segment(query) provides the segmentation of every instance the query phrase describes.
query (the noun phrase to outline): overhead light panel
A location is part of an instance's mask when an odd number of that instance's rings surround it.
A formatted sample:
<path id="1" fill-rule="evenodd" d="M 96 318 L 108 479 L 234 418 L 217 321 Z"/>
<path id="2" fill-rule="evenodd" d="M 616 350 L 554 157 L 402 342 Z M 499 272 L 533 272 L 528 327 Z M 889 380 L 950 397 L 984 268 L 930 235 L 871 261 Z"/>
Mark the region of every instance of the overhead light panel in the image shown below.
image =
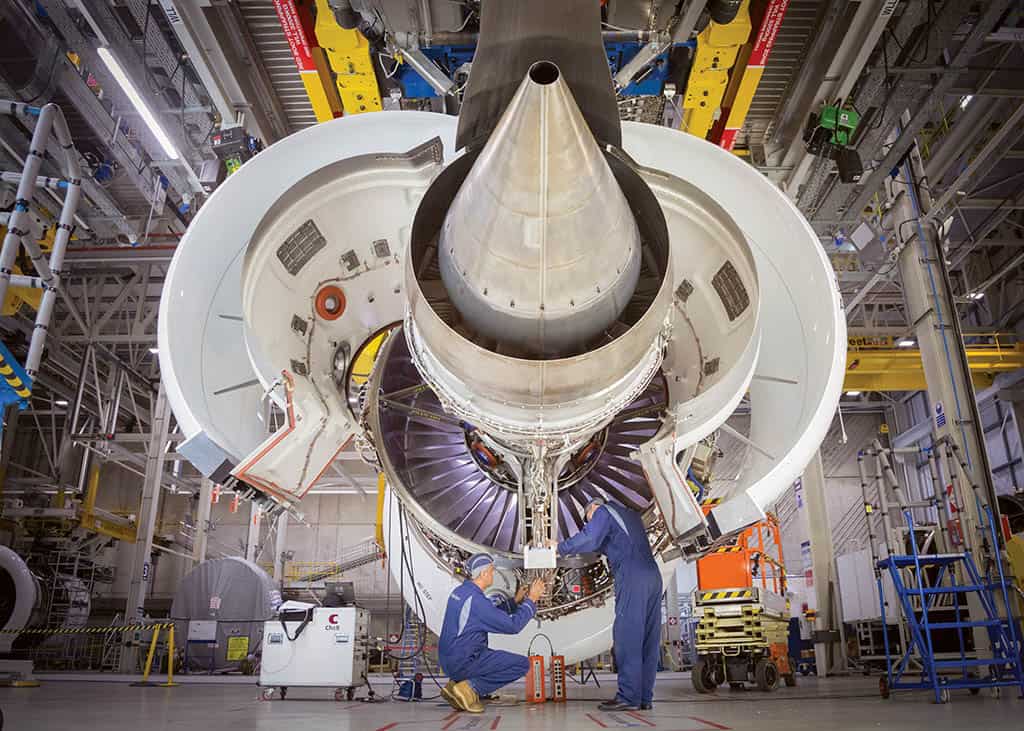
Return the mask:
<path id="1" fill-rule="evenodd" d="M 897 343 L 898 347 L 903 348 L 911 348 L 916 345 L 916 341 L 912 339 L 904 339 Z"/>
<path id="2" fill-rule="evenodd" d="M 962 97 L 959 103 L 959 106 L 961 110 L 965 109 L 972 100 L 974 96 L 969 94 Z"/>
<path id="3" fill-rule="evenodd" d="M 65 407 L 69 406 L 69 401 L 65 399 L 58 399 L 54 401 L 54 405 L 58 407 Z"/>
<path id="4" fill-rule="evenodd" d="M 159 350 L 157 347 L 151 347 L 147 350 L 152 354 L 158 354 Z"/>
<path id="5" fill-rule="evenodd" d="M 118 60 L 112 53 L 109 48 L 102 46 L 96 49 L 99 56 L 116 80 L 163 149 L 164 153 L 172 160 L 179 160 L 180 154 L 128 76 Z"/>
<path id="6" fill-rule="evenodd" d="M 967 295 L 967 297 L 972 300 L 979 300 L 985 296 L 983 292 L 972 292 Z"/>
<path id="7" fill-rule="evenodd" d="M 846 391 L 846 396 L 852 397 L 856 397 L 861 395 L 862 391 Z"/>

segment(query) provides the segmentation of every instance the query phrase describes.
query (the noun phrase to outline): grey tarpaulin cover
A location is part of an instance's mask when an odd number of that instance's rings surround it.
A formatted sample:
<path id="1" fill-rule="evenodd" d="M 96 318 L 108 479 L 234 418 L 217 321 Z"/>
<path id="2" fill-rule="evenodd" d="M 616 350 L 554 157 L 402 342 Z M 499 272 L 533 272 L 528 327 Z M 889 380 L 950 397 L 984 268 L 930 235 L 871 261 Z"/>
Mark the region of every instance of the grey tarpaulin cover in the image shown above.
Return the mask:
<path id="1" fill-rule="evenodd" d="M 227 662 L 228 637 L 249 637 L 248 647 L 250 654 L 258 649 L 262 639 L 263 621 L 274 617 L 281 602 L 280 592 L 272 578 L 256 564 L 237 557 L 229 557 L 205 561 L 190 572 L 181 583 L 172 603 L 171 617 L 178 622 L 178 629 L 181 645 L 185 644 L 188 628 L 185 620 L 217 620 L 217 647 L 211 648 L 205 644 L 191 643 L 187 647 L 189 665 L 196 669 L 222 669 L 237 666 L 237 662 Z"/>

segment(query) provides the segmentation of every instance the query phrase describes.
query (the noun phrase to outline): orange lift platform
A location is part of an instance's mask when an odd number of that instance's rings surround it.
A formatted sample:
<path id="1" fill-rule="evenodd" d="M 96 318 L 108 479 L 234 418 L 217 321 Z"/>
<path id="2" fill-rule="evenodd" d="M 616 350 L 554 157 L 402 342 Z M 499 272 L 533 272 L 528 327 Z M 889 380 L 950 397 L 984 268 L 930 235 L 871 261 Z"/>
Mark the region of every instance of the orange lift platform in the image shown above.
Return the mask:
<path id="1" fill-rule="evenodd" d="M 788 687 L 796 685 L 796 664 L 788 655 L 788 626 L 790 615 L 779 525 L 775 516 L 770 514 L 765 519 L 744 531 L 732 544 L 721 546 L 697 561 L 698 588 L 694 595 L 694 614 L 697 619 L 696 640 L 697 661 L 692 674 L 694 686 L 699 693 L 709 693 L 728 682 L 731 688 L 740 688 L 753 681 L 762 691 L 773 691 L 781 678 Z M 715 501 L 705 501 L 704 509 L 709 512 Z"/>

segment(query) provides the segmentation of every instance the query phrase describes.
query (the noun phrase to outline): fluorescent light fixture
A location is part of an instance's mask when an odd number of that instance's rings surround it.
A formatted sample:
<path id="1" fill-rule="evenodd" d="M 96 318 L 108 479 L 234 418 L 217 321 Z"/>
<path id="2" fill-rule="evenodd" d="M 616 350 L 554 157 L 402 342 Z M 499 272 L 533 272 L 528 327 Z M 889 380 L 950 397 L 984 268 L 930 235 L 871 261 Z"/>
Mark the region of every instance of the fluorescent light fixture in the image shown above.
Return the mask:
<path id="1" fill-rule="evenodd" d="M 971 292 L 966 296 L 970 299 L 975 300 L 979 300 L 985 296 L 983 292 Z"/>
<path id="2" fill-rule="evenodd" d="M 159 351 L 158 347 L 150 347 L 149 349 L 148 347 L 148 352 L 152 354 L 157 354 Z"/>
<path id="3" fill-rule="evenodd" d="M 102 46 L 96 49 L 99 56 L 122 89 L 159 143 L 170 160 L 177 160 L 181 156 L 162 127 L 132 82 L 119 62 L 109 49 Z"/>
<path id="4" fill-rule="evenodd" d="M 972 100 L 974 96 L 969 94 L 962 97 L 959 103 L 959 106 L 961 110 L 965 109 Z"/>
<path id="5" fill-rule="evenodd" d="M 905 339 L 900 341 L 896 344 L 901 348 L 910 348 L 916 346 L 916 341 L 912 339 Z"/>
<path id="6" fill-rule="evenodd" d="M 54 401 L 54 405 L 58 407 L 65 407 L 69 406 L 69 404 L 68 400 L 64 399 L 56 399 L 58 400 Z"/>
<path id="7" fill-rule="evenodd" d="M 862 391 L 846 391 L 846 396 L 852 397 L 856 397 L 861 395 Z"/>

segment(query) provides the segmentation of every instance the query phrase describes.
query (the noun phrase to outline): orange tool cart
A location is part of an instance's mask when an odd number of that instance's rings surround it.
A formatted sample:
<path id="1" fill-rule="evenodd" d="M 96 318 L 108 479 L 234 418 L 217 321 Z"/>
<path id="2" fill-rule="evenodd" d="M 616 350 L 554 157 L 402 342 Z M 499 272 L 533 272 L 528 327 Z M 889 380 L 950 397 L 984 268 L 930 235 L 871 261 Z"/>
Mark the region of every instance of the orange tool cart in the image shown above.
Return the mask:
<path id="1" fill-rule="evenodd" d="M 788 624 L 790 615 L 778 520 L 769 513 L 764 520 L 747 529 L 732 543 L 720 546 L 697 561 L 698 588 L 694 595 L 694 613 L 698 620 L 696 631 L 696 647 L 698 658 L 692 673 L 693 683 L 698 692 L 709 693 L 727 682 L 735 689 L 753 681 L 762 691 L 773 691 L 781 677 L 787 686 L 794 686 L 796 664 L 788 657 Z M 705 501 L 704 510 L 709 511 L 716 501 Z"/>

